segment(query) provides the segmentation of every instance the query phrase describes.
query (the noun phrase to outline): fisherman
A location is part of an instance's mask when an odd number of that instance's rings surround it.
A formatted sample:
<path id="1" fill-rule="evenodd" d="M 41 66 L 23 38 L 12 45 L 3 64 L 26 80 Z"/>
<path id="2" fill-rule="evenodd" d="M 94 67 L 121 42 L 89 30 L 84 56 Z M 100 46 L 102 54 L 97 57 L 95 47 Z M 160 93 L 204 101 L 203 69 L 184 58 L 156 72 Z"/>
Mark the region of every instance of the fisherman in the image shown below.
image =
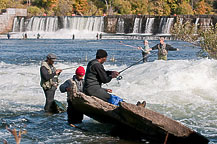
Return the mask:
<path id="1" fill-rule="evenodd" d="M 149 53 L 150 55 L 150 51 L 153 49 L 150 48 L 147 40 L 142 41 L 144 42 L 144 48 L 140 47 L 137 48 L 142 51 L 143 61 L 144 63 L 147 62 L 148 56 Z"/>
<path id="2" fill-rule="evenodd" d="M 83 92 L 83 88 L 84 80 L 83 80 L 85 73 L 85 69 L 81 66 L 79 66 L 76 70 L 74 76 L 66 81 L 62 84 L 60 85 L 60 89 L 61 93 L 63 93 L 67 92 L 67 98 L 68 108 L 67 106 L 68 122 L 69 124 L 73 124 L 82 123 L 83 118 L 83 114 L 78 111 L 73 107 L 75 107 L 72 102 L 73 100 L 73 85 L 76 85 L 78 93 L 79 92 Z"/>
<path id="3" fill-rule="evenodd" d="M 8 31 L 7 38 L 10 39 L 10 33 Z"/>
<path id="4" fill-rule="evenodd" d="M 96 54 L 96 59 L 91 60 L 88 64 L 86 70 L 85 80 L 84 85 L 84 93 L 87 95 L 91 96 L 95 96 L 105 101 L 113 104 L 118 105 L 119 101 L 123 101 L 122 99 L 117 96 L 109 94 L 109 93 L 113 93 L 111 89 L 106 89 L 101 87 L 102 85 L 102 83 L 108 83 L 113 79 L 111 78 L 115 78 L 120 74 L 116 71 L 106 71 L 103 66 L 103 63 L 106 62 L 107 58 L 107 53 L 105 50 L 99 49 Z"/>
<path id="5" fill-rule="evenodd" d="M 158 60 L 167 60 L 168 51 L 170 50 L 171 51 L 178 51 L 179 49 L 178 48 L 174 48 L 170 45 L 165 43 L 164 40 L 164 39 L 162 36 L 160 39 L 160 43 L 156 45 L 153 47 L 152 46 L 152 50 L 158 49 Z"/>
<path id="6" fill-rule="evenodd" d="M 24 34 L 24 39 L 27 39 L 27 33 Z"/>
<path id="7" fill-rule="evenodd" d="M 102 39 L 102 33 L 100 33 L 99 38 Z"/>
<path id="8" fill-rule="evenodd" d="M 97 33 L 96 38 L 98 41 L 99 37 L 99 34 Z"/>
<path id="9" fill-rule="evenodd" d="M 53 105 L 55 92 L 57 88 L 58 84 L 58 77 L 62 71 L 61 69 L 56 69 L 53 64 L 56 59 L 58 58 L 53 54 L 51 53 L 47 55 L 47 59 L 46 60 L 42 62 L 40 69 L 41 80 L 40 84 L 43 89 L 46 98 L 46 102 L 44 108 L 45 112 L 53 113 L 52 106 Z"/>
<path id="10" fill-rule="evenodd" d="M 40 34 L 38 32 L 37 37 L 38 40 L 40 38 Z"/>

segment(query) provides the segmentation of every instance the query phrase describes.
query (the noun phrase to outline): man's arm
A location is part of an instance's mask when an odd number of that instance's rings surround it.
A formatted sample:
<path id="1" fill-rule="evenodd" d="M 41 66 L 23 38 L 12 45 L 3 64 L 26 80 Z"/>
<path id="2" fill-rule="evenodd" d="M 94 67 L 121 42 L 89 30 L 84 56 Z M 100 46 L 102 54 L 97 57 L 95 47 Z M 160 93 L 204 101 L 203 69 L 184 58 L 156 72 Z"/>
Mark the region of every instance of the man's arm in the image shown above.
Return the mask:
<path id="1" fill-rule="evenodd" d="M 168 44 L 166 44 L 166 49 L 170 51 L 176 51 L 180 49 L 176 48 L 175 48 Z"/>
<path id="2" fill-rule="evenodd" d="M 150 49 L 154 50 L 158 49 L 158 44 L 157 44 Z"/>
<path id="3" fill-rule="evenodd" d="M 62 93 L 66 92 L 68 87 L 69 89 L 71 85 L 70 86 L 70 81 L 68 80 L 66 81 L 62 84 L 61 84 L 59 88 L 61 92 Z"/>
<path id="4" fill-rule="evenodd" d="M 51 74 L 49 74 L 47 68 L 44 66 L 43 65 L 40 69 L 41 76 L 47 81 L 55 76 L 57 74 L 55 72 Z"/>

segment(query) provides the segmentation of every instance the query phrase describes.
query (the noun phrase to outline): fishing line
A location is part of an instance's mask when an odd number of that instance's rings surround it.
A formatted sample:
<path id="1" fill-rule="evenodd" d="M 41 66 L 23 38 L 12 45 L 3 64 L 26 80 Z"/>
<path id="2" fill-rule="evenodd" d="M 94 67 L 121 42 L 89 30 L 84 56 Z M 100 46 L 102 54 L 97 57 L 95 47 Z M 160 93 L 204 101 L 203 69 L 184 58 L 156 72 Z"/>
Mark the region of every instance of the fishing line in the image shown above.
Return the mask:
<path id="1" fill-rule="evenodd" d="M 141 60 L 142 62 L 144 58 L 140 59 L 136 62 L 132 64 L 124 69 L 120 71 L 119 70 L 119 74 L 123 72 L 133 66 L 141 62 Z M 121 75 L 116 78 L 118 80 L 116 81 L 122 80 L 123 77 Z M 149 55 L 145 56 L 148 57 L 148 56 Z"/>
<path id="2" fill-rule="evenodd" d="M 121 41 L 119 41 L 119 44 L 130 47 L 135 48 L 139 49 L 138 48 L 138 47 L 130 45 L 125 44 Z M 148 52 L 143 49 L 140 50 L 146 53 Z"/>

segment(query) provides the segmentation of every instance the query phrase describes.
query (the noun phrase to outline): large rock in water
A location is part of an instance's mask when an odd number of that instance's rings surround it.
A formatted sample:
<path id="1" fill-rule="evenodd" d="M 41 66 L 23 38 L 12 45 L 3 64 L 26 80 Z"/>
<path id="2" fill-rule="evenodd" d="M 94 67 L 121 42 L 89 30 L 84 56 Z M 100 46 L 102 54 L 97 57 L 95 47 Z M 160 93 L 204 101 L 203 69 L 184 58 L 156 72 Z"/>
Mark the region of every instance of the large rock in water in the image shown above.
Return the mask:
<path id="1" fill-rule="evenodd" d="M 77 110 L 94 119 L 100 122 L 105 123 L 110 123 L 116 125 L 125 129 L 130 129 L 131 134 L 138 134 L 144 138 L 151 140 L 158 141 L 159 143 L 163 143 L 167 140 L 167 144 L 206 144 L 210 141 L 208 139 L 196 132 L 180 123 L 169 118 L 161 114 L 148 109 L 143 107 L 137 106 L 136 105 L 124 102 L 121 102 L 119 107 L 108 103 L 96 97 L 92 96 L 88 96 L 80 92 L 76 92 L 71 99 L 73 104 Z"/>

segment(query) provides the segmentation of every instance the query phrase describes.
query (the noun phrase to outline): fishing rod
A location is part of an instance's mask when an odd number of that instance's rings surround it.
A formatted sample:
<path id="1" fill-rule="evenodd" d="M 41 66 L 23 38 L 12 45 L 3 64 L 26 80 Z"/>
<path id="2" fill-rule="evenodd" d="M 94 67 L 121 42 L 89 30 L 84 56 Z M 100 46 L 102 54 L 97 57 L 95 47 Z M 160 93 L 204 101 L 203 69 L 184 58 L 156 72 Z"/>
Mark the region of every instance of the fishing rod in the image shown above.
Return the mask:
<path id="1" fill-rule="evenodd" d="M 138 48 L 138 47 L 130 45 L 125 44 L 121 41 L 119 41 L 119 44 L 130 47 L 135 48 L 139 49 Z M 145 52 L 146 53 L 148 52 L 146 51 L 145 50 L 141 48 L 141 51 Z"/>
<path id="2" fill-rule="evenodd" d="M 63 70 L 72 69 L 73 68 L 77 68 L 74 66 L 72 67 L 70 67 L 62 69 Z"/>
<path id="3" fill-rule="evenodd" d="M 143 58 L 134 63 L 124 69 L 120 71 L 119 70 L 119 74 L 123 72 L 133 66 L 139 63 L 143 60 Z M 122 76 L 118 76 L 117 79 L 117 80 L 121 80 L 123 77 Z M 149 55 L 145 56 L 148 57 L 148 56 Z"/>

